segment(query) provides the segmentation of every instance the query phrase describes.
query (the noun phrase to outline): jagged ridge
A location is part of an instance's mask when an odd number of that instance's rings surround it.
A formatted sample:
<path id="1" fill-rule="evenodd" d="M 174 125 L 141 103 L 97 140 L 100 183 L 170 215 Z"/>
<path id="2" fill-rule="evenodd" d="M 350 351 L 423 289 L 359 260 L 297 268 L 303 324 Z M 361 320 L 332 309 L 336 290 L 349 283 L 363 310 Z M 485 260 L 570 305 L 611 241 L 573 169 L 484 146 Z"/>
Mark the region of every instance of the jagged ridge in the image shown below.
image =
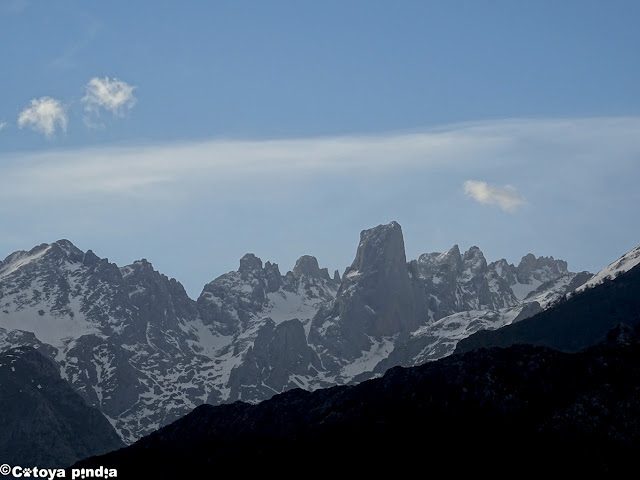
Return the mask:
<path id="1" fill-rule="evenodd" d="M 206 285 L 196 302 L 188 297 L 180 283 L 157 272 L 146 259 L 121 268 L 89 251 L 83 252 L 65 240 L 10 255 L 0 265 L 0 347 L 28 343 L 59 363 L 62 374 L 88 403 L 101 409 L 128 442 L 172 421 L 203 402 L 217 404 L 242 399 L 253 403 L 298 386 L 309 390 L 359 381 L 380 375 L 395 365 L 414 365 L 451 354 L 458 340 L 480 329 L 498 327 L 542 309 L 580 283 L 581 276 L 568 272 L 566 263 L 549 257 L 525 256 L 517 267 L 502 260 L 488 264 L 479 248 L 473 247 L 463 254 L 456 245 L 448 253 L 431 253 L 407 262 L 400 224 L 394 222 L 362 231 L 355 259 L 341 278 L 337 271 L 332 278 L 313 256 L 302 256 L 291 271 L 282 276 L 277 265 L 247 253 L 240 261 L 239 270 L 222 275 Z"/>

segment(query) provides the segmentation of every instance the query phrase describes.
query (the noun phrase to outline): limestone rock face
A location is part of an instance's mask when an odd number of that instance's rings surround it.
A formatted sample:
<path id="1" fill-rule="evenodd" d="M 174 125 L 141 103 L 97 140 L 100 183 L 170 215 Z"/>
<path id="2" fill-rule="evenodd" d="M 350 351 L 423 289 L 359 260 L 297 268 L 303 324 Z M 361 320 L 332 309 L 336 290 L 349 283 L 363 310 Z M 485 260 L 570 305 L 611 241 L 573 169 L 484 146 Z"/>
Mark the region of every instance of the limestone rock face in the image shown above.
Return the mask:
<path id="1" fill-rule="evenodd" d="M 268 392 L 288 390 L 292 388 L 305 387 L 309 376 L 314 377 L 323 369 L 319 358 L 315 352 L 307 343 L 304 328 L 301 322 L 297 319 L 287 320 L 276 325 L 270 318 L 260 328 L 253 344 L 249 349 L 239 367 L 232 370 L 229 380 L 230 397 L 247 401 L 259 401 L 270 396 Z"/>
<path id="2" fill-rule="evenodd" d="M 400 225 L 394 221 L 387 225 L 381 225 L 361 232 L 360 241 L 354 261 L 344 274 L 335 299 L 331 304 L 320 310 L 312 322 L 310 340 L 319 345 L 321 354 L 328 365 L 338 365 L 347 360 L 355 360 L 383 338 L 401 334 L 407 334 L 425 320 L 425 299 L 417 283 L 410 274 L 405 255 L 404 242 Z"/>

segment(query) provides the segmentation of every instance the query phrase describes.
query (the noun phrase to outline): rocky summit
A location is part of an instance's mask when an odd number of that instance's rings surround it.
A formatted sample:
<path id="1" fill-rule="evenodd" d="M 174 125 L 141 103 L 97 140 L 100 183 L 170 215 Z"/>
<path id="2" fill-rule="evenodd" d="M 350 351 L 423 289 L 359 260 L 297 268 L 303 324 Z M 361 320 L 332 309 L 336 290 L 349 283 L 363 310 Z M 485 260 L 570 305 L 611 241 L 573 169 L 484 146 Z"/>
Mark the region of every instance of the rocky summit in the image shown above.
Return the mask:
<path id="1" fill-rule="evenodd" d="M 392 223 L 363 231 L 354 261 L 344 274 L 342 282 L 334 300 L 325 306 L 314 318 L 311 326 L 310 339 L 319 349 L 325 365 L 329 365 L 338 375 L 343 374 L 341 367 L 352 365 L 355 360 L 366 360 L 367 355 L 377 358 L 391 348 L 393 337 L 411 332 L 426 320 L 424 302 L 418 284 L 412 280 L 405 257 L 404 242 L 400 225 L 393 221 Z"/>
<path id="2" fill-rule="evenodd" d="M 571 273 L 564 261 L 526 254 L 517 267 L 503 259 L 488 264 L 481 250 L 474 246 L 462 253 L 457 245 L 443 253 L 427 253 L 407 262 L 402 231 L 397 221 L 362 231 L 353 262 L 342 274 L 330 275 L 313 256 L 305 255 L 284 276 L 277 265 L 248 253 L 240 259 L 238 270 L 221 275 L 206 285 L 197 300 L 190 299 L 180 283 L 159 273 L 145 259 L 120 267 L 90 251 L 83 252 L 66 239 L 11 254 L 0 265 L 0 350 L 28 344 L 55 362 L 61 375 L 84 400 L 106 416 L 127 444 L 173 421 L 204 403 L 221 404 L 241 400 L 254 403 L 296 387 L 311 390 L 378 377 L 391 367 L 416 365 L 452 354 L 458 341 L 479 330 L 494 329 L 523 319 L 545 309 L 589 279 L 590 273 Z"/>

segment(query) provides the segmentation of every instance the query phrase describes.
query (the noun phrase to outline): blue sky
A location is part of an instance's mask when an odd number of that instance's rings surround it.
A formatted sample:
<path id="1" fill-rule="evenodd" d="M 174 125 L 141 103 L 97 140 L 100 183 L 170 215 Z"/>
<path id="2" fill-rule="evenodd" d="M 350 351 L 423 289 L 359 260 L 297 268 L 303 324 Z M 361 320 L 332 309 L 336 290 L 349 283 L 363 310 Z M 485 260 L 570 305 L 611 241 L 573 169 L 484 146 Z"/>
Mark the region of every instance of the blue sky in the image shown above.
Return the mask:
<path id="1" fill-rule="evenodd" d="M 162 1 L 108 2 L 0 0 L 0 257 L 63 237 L 122 266 L 144 256 L 165 274 L 181 281 L 193 298 L 214 277 L 237 268 L 239 258 L 248 251 L 278 264 L 284 274 L 301 254 L 314 254 L 322 266 L 341 271 L 353 261 L 360 230 L 395 220 L 403 226 L 408 259 L 423 253 L 479 245 L 489 262 L 503 257 L 516 264 L 526 252 L 566 259 L 571 269 L 596 271 L 640 243 L 640 28 L 640 3 L 633 1 L 268 1 Z"/>

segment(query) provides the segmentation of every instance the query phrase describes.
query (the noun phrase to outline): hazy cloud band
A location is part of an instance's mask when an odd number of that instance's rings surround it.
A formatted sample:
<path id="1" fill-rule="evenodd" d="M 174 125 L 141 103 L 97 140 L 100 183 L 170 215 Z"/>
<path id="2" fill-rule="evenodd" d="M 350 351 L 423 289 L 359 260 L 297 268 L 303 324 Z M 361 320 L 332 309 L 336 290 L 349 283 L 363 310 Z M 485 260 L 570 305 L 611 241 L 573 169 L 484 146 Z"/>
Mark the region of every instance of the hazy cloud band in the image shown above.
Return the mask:
<path id="1" fill-rule="evenodd" d="M 324 174 L 353 175 L 372 175 L 410 169 L 426 173 L 436 171 L 459 172 L 461 182 L 474 176 L 470 171 L 478 166 L 499 168 L 526 165 L 572 165 L 580 176 L 586 165 L 607 162 L 632 162 L 640 152 L 640 117 L 551 120 L 510 120 L 461 124 L 415 133 L 395 133 L 379 135 L 270 140 L 215 140 L 181 143 L 150 144 L 121 148 L 113 147 L 91 148 L 8 156 L 0 170 L 0 195 L 34 198 L 53 194 L 70 197 L 92 194 L 123 195 L 160 191 L 168 183 L 188 194 L 199 187 L 211 190 L 211 185 L 228 186 L 237 181 L 240 188 L 248 182 L 261 182 L 266 178 Z M 516 191 L 477 184 L 468 184 L 466 193 L 476 200 L 494 204 L 507 211 L 521 206 L 523 199 Z"/>

